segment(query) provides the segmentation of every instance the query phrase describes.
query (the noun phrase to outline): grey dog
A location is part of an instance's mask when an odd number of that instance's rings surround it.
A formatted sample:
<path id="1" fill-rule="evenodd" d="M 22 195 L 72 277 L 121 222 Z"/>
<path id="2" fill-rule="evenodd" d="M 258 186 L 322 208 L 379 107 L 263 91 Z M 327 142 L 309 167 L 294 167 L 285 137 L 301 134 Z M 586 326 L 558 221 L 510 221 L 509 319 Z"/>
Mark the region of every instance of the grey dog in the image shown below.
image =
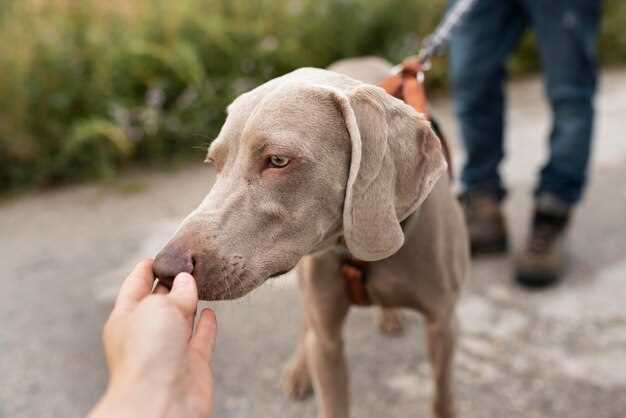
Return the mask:
<path id="1" fill-rule="evenodd" d="M 339 272 L 343 254 L 368 263 L 367 293 L 374 304 L 383 307 L 384 316 L 393 321 L 395 308 L 412 308 L 422 313 L 426 321 L 428 350 L 435 380 L 434 411 L 437 418 L 454 418 L 452 364 L 457 332 L 455 308 L 469 264 L 467 234 L 462 213 L 453 195 L 441 144 L 423 115 L 371 84 L 387 75 L 388 65 L 374 58 L 340 62 L 329 70 L 304 68 L 272 80 L 238 97 L 228 108 L 228 116 L 217 138 L 211 144 L 207 158 L 217 169 L 217 180 L 201 204 L 184 220 L 176 234 L 154 260 L 155 275 L 167 285 L 178 272 L 187 271 L 195 276 L 202 300 L 233 299 L 244 295 L 266 281 L 298 266 L 299 283 L 304 303 L 305 329 L 285 372 L 284 387 L 291 396 L 300 397 L 314 389 L 323 418 L 349 418 L 348 374 L 341 331 L 351 305 Z"/>

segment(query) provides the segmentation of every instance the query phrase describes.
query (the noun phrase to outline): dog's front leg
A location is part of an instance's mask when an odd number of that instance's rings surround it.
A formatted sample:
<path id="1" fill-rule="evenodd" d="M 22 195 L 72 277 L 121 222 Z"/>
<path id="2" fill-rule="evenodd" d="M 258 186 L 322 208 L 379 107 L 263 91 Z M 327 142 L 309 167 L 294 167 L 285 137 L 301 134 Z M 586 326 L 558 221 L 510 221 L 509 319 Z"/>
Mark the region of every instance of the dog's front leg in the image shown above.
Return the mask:
<path id="1" fill-rule="evenodd" d="M 434 394 L 433 408 L 436 418 L 454 418 L 456 415 L 453 394 L 452 369 L 453 358 L 456 344 L 457 330 L 457 320 L 453 311 L 437 319 L 427 318 L 427 342 L 430 359 L 433 371 L 435 387 Z"/>
<path id="2" fill-rule="evenodd" d="M 327 253 L 302 260 L 304 264 L 301 270 L 303 297 L 308 327 L 305 338 L 306 360 L 310 370 L 315 393 L 320 407 L 320 416 L 324 418 L 349 418 L 349 382 L 342 335 L 343 324 L 349 310 L 350 304 L 344 289 L 344 285 L 339 275 L 339 261 L 333 253 Z"/>
<path id="3" fill-rule="evenodd" d="M 349 395 L 347 367 L 343 351 L 343 344 L 340 337 L 319 335 L 314 329 L 308 333 L 306 341 L 307 353 L 307 360 L 311 366 L 312 379 L 320 410 L 320 417 L 327 418 L 349 418 Z"/>

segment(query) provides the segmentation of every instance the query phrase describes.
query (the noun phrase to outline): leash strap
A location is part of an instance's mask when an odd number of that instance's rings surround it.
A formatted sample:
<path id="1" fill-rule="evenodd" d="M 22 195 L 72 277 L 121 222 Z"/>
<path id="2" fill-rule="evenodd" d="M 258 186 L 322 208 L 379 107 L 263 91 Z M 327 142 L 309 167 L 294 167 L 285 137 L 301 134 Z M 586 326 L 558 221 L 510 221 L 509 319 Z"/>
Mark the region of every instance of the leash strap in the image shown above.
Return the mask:
<path id="1" fill-rule="evenodd" d="M 432 35 L 426 37 L 422 48 L 418 54 L 418 60 L 423 66 L 427 67 L 432 57 L 440 54 L 450 38 L 453 31 L 458 25 L 469 11 L 474 7 L 478 0 L 458 0 L 452 8 L 446 15 L 444 19 Z"/>
<path id="2" fill-rule="evenodd" d="M 367 268 L 367 263 L 350 257 L 347 257 L 342 260 L 340 269 L 345 285 L 346 292 L 351 303 L 358 306 L 368 306 L 372 304 L 367 291 L 366 286 L 368 269 Z"/>
<path id="3" fill-rule="evenodd" d="M 433 126 L 437 126 L 429 113 L 423 76 L 422 65 L 416 57 L 412 57 L 403 62 L 401 71 L 383 80 L 379 85 L 388 93 L 404 101 L 418 112 L 426 114 Z M 346 293 L 351 303 L 358 306 L 367 306 L 372 304 L 367 288 L 368 263 L 348 256 L 342 259 L 340 266 L 340 273 L 344 280 Z M 445 139 L 439 130 L 436 135 L 440 141 L 448 166 L 448 173 L 452 179 L 452 166 L 450 150 Z"/>
<path id="4" fill-rule="evenodd" d="M 395 97 L 404 101 L 418 112 L 428 115 L 428 108 L 425 90 L 423 83 L 423 69 L 417 57 L 409 57 L 399 66 L 401 70 L 383 80 L 379 84 L 385 91 Z"/>
<path id="5" fill-rule="evenodd" d="M 428 114 L 427 100 L 423 83 L 423 73 L 422 66 L 416 57 L 410 57 L 400 65 L 400 69 L 397 73 L 390 76 L 383 80 L 379 84 L 385 91 L 395 97 L 404 101 L 420 113 Z"/>
<path id="6" fill-rule="evenodd" d="M 423 67 L 418 57 L 410 57 L 403 62 L 400 66 L 401 70 L 396 74 L 388 77 L 378 84 L 382 87 L 386 92 L 410 105 L 418 112 L 426 115 L 433 127 L 441 144 L 448 166 L 448 173 L 451 179 L 453 176 L 451 152 L 446 139 L 429 111 L 423 73 Z"/>
<path id="7" fill-rule="evenodd" d="M 418 112 L 426 115 L 432 124 L 442 145 L 443 151 L 448 164 L 448 173 L 451 179 L 453 175 L 450 149 L 437 124 L 430 114 L 428 108 L 428 104 L 424 82 L 424 72 L 430 68 L 430 59 L 441 52 L 448 41 L 453 31 L 469 10 L 476 4 L 479 0 L 458 0 L 432 35 L 426 38 L 423 46 L 417 56 L 406 59 L 400 66 L 394 67 L 394 73 L 379 84 L 385 91 L 395 97 L 404 101 Z M 366 287 L 368 268 L 368 263 L 348 256 L 341 261 L 340 271 L 345 283 L 346 294 L 353 305 L 366 306 L 372 303 Z"/>

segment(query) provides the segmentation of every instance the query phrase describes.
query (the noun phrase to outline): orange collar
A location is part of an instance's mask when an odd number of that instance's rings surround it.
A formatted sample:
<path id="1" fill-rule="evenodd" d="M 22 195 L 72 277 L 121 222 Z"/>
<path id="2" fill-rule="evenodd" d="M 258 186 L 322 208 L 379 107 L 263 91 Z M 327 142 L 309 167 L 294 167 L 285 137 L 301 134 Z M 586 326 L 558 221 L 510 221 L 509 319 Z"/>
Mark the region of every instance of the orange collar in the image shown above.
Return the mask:
<path id="1" fill-rule="evenodd" d="M 369 269 L 369 262 L 356 259 L 346 249 L 341 254 L 340 271 L 341 275 L 344 280 L 346 293 L 351 303 L 358 306 L 367 306 L 372 305 L 372 301 L 367 290 L 367 284 Z M 411 231 L 413 227 L 414 221 L 418 216 L 419 209 L 412 213 L 400 223 L 403 232 Z"/>

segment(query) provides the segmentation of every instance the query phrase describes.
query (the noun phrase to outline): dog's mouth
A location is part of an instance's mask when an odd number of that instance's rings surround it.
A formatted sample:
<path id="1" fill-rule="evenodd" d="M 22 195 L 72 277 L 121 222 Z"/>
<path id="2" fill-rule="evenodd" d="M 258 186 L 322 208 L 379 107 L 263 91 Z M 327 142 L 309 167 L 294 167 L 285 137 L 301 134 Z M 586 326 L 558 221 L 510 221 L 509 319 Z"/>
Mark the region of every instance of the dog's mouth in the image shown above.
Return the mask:
<path id="1" fill-rule="evenodd" d="M 154 286 L 154 290 L 155 288 L 161 285 L 170 290 L 172 289 L 173 281 L 173 279 L 169 280 L 165 280 L 160 278 L 157 278 L 157 280 Z"/>
<path id="2" fill-rule="evenodd" d="M 223 296 L 221 290 L 216 293 L 213 291 L 202 299 L 205 300 L 224 299 L 224 295 L 230 293 L 234 290 L 227 285 L 225 288 L 225 292 Z M 158 278 L 158 282 L 156 283 L 155 288 L 158 286 L 163 286 L 171 291 L 174 279 L 175 278 L 166 278 L 164 279 Z M 288 269 L 283 269 L 279 270 L 267 277 L 267 279 L 273 279 L 286 274 L 292 270 L 295 266 Z M 202 294 L 206 293 L 201 281 L 199 281 L 195 275 L 198 287 L 199 293 Z"/>
<path id="3" fill-rule="evenodd" d="M 293 269 L 289 269 L 287 270 L 282 270 L 269 276 L 268 279 L 273 279 L 277 277 L 281 276 L 288 273 L 288 272 L 292 270 Z"/>

